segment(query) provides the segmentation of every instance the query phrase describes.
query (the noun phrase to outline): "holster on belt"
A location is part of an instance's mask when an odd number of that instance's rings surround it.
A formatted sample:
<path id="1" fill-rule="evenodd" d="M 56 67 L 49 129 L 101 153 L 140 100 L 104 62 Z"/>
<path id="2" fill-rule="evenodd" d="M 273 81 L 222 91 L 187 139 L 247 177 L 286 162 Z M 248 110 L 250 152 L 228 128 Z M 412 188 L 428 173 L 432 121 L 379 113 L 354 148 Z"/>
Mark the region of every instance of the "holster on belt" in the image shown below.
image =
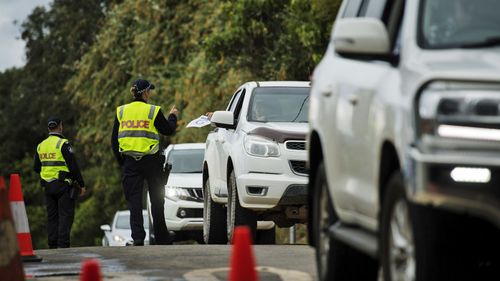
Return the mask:
<path id="1" fill-rule="evenodd" d="M 72 181 L 71 176 L 72 175 L 68 172 L 64 171 L 59 171 L 58 174 L 58 180 L 62 182 L 63 182 L 67 180 L 68 180 Z"/>
<path id="2" fill-rule="evenodd" d="M 69 197 L 72 199 L 76 199 L 78 196 L 80 192 L 80 188 L 76 182 L 77 181 L 73 181 L 71 174 L 71 173 L 63 171 L 59 171 L 58 180 L 61 184 L 66 185 L 66 183 L 69 187 Z"/>

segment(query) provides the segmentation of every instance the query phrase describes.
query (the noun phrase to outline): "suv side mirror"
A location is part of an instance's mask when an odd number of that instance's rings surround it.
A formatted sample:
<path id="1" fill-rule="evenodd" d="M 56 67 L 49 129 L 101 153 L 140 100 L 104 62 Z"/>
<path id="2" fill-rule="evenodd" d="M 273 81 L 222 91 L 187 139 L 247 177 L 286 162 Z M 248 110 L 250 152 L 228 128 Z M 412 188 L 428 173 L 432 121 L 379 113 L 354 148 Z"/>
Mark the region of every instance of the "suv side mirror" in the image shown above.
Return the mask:
<path id="1" fill-rule="evenodd" d="M 210 120 L 216 127 L 229 129 L 233 129 L 235 128 L 233 112 L 227 111 L 215 111 L 212 116 Z"/>
<path id="2" fill-rule="evenodd" d="M 389 55 L 390 51 L 390 42 L 388 32 L 383 22 L 378 19 L 372 18 L 344 18 L 336 21 L 332 38 L 335 49 L 339 54 L 352 55 Z"/>
<path id="3" fill-rule="evenodd" d="M 107 225 L 102 225 L 100 226 L 101 230 L 106 231 L 111 231 L 111 229 L 110 225 L 106 224 Z"/>

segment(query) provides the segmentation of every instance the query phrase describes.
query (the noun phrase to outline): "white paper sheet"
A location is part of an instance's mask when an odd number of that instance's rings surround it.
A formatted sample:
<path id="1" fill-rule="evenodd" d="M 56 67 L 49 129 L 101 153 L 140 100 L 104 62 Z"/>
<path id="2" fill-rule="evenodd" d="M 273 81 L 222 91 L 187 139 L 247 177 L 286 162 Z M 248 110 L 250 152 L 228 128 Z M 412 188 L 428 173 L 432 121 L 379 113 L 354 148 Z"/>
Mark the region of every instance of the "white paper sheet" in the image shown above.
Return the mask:
<path id="1" fill-rule="evenodd" d="M 206 115 L 202 115 L 196 119 L 192 120 L 186 127 L 188 128 L 191 127 L 196 128 L 200 128 L 210 124 L 211 122 Z"/>

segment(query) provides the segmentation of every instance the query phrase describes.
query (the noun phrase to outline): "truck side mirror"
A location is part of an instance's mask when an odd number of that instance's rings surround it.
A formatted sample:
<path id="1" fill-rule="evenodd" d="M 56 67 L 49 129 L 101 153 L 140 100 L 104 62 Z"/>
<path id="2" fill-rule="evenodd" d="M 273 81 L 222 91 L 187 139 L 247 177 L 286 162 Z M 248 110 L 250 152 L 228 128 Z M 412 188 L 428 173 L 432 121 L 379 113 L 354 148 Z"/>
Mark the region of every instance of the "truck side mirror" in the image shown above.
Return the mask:
<path id="1" fill-rule="evenodd" d="M 212 116 L 210 120 L 216 127 L 229 129 L 233 129 L 235 128 L 234 121 L 234 117 L 233 112 L 229 111 L 215 111 Z"/>
<path id="2" fill-rule="evenodd" d="M 372 18 L 344 18 L 336 21 L 332 38 L 334 46 L 336 52 L 342 55 L 389 55 L 390 51 L 390 42 L 388 32 L 383 22 L 378 19 Z"/>
<path id="3" fill-rule="evenodd" d="M 111 231 L 111 229 L 110 225 L 106 224 L 105 225 L 101 225 L 100 228 L 101 230 L 106 231 Z"/>

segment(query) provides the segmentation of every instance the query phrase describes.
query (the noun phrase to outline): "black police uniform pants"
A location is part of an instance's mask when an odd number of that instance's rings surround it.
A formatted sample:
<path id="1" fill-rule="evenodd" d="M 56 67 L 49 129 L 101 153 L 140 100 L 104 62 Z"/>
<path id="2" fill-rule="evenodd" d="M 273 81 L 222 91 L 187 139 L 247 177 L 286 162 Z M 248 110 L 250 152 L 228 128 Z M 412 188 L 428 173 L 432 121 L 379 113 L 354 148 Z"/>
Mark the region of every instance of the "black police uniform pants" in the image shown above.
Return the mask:
<path id="1" fill-rule="evenodd" d="M 146 234 L 143 225 L 142 203 L 143 199 L 143 190 L 144 180 L 146 180 L 148 185 L 148 190 L 151 202 L 151 210 L 153 222 L 153 228 L 156 244 L 167 244 L 171 243 L 169 233 L 165 222 L 164 211 L 164 188 L 165 182 L 162 175 L 164 156 L 157 154 L 145 156 L 138 160 L 128 156 L 124 156 L 123 171 L 123 181 L 122 181 L 124 192 L 130 211 L 130 223 L 132 235 L 135 244 L 139 244 L 143 243 Z"/>
<path id="2" fill-rule="evenodd" d="M 70 198 L 70 185 L 56 181 L 48 184 L 45 188 L 45 193 L 46 203 L 48 222 L 47 226 L 48 236 L 48 242 L 49 248 L 66 248 L 70 247 L 70 233 L 74 218 L 75 208 L 75 200 Z"/>

